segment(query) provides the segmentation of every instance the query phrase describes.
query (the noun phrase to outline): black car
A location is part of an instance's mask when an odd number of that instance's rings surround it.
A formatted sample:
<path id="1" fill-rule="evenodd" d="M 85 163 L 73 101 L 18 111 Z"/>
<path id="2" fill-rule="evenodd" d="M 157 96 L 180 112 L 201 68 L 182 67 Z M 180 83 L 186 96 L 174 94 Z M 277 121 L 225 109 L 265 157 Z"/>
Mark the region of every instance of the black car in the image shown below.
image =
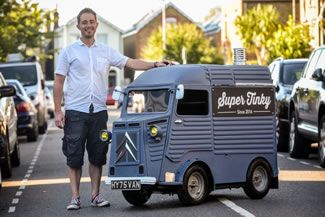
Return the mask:
<path id="1" fill-rule="evenodd" d="M 20 163 L 20 156 L 18 139 L 17 132 L 17 115 L 13 99 L 14 98 L 10 97 L 15 95 L 15 87 L 7 85 L 1 73 L 0 74 L 0 132 L 1 130 L 0 139 L 0 168 L 1 172 L 0 179 L 0 184 L 1 186 L 2 177 L 6 178 L 11 176 L 12 172 L 12 166 L 18 166 Z"/>
<path id="2" fill-rule="evenodd" d="M 320 165 L 325 168 L 325 46 L 321 46 L 313 51 L 309 58 L 308 63 L 307 63 L 303 74 L 300 80 L 294 85 L 290 105 L 290 135 L 289 152 L 291 157 L 299 158 L 302 157 L 307 157 L 311 149 L 311 143 L 318 142 L 318 153 L 320 161 Z"/>
<path id="3" fill-rule="evenodd" d="M 277 143 L 278 151 L 287 151 L 289 142 L 289 124 L 288 111 L 290 99 L 291 94 L 293 86 L 300 77 L 303 71 L 304 67 L 308 60 L 309 59 L 290 59 L 276 58 L 269 66 L 272 75 L 273 83 L 276 88 L 277 110 Z"/>
<path id="4" fill-rule="evenodd" d="M 37 131 L 39 130 L 37 118 L 37 110 L 21 84 L 18 80 L 13 79 L 10 79 L 6 80 L 7 84 L 14 86 L 16 89 L 16 96 L 14 96 L 15 105 L 18 117 L 18 135 L 21 136 L 27 136 L 27 140 L 30 141 L 36 141 L 38 137 L 39 132 Z"/>

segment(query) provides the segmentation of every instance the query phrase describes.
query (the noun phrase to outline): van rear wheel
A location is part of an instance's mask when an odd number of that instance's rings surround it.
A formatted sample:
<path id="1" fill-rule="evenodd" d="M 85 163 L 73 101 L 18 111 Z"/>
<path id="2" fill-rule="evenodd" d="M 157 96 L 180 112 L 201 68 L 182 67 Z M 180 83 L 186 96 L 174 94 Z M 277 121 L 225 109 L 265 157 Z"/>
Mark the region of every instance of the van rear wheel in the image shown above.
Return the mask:
<path id="1" fill-rule="evenodd" d="M 270 188 L 272 179 L 271 170 L 269 166 L 265 160 L 261 159 L 256 159 L 250 166 L 247 172 L 246 181 L 244 188 L 246 195 L 252 199 L 260 199 L 264 197 L 268 192 Z"/>
<path id="2" fill-rule="evenodd" d="M 147 190 L 141 190 L 137 191 L 122 191 L 122 193 L 126 201 L 135 206 L 140 206 L 144 204 L 150 199 L 152 192 Z"/>
<path id="3" fill-rule="evenodd" d="M 325 168 L 325 115 L 323 116 L 322 117 L 320 122 L 319 131 L 320 131 L 319 134 L 318 153 L 319 160 L 320 162 L 320 166 L 324 168 Z"/>
<path id="4" fill-rule="evenodd" d="M 186 171 L 186 172 L 183 179 L 183 185 L 179 188 L 177 192 L 179 200 L 184 204 L 187 205 L 197 205 L 203 202 L 207 196 L 209 191 L 208 178 L 206 171 L 200 166 L 199 165 L 195 165 L 191 167 Z"/>

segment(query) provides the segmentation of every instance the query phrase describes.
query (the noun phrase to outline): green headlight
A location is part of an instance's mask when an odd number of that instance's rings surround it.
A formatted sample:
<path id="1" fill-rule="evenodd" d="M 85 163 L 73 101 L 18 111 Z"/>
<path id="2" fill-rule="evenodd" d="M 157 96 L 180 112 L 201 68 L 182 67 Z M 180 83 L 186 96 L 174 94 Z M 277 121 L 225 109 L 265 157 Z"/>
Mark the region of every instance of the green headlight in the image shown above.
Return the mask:
<path id="1" fill-rule="evenodd" d="M 156 126 L 152 126 L 150 130 L 150 135 L 153 137 L 157 136 L 158 132 L 158 130 Z"/>

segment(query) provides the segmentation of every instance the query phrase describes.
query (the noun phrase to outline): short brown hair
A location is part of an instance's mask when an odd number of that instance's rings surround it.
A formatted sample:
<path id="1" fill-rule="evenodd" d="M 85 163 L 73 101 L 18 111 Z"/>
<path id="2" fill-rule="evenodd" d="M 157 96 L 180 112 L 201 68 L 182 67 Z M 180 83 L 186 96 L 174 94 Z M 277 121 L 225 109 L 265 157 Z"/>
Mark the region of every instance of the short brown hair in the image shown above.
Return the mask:
<path id="1" fill-rule="evenodd" d="M 85 8 L 83 9 L 79 12 L 79 13 L 77 17 L 78 24 L 80 24 L 80 18 L 82 14 L 89 13 L 93 14 L 95 17 L 96 22 L 97 20 L 96 12 L 90 8 Z"/>

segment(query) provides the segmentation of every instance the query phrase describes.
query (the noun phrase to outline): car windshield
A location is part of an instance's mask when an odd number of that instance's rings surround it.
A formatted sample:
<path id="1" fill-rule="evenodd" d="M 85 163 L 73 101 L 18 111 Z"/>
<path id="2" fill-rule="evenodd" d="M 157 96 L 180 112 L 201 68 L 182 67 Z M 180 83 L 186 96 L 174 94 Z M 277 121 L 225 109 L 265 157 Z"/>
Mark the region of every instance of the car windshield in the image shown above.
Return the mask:
<path id="1" fill-rule="evenodd" d="M 304 68 L 305 62 L 300 62 L 302 63 L 286 64 L 285 63 L 284 68 L 282 76 L 282 82 L 285 84 L 292 85 L 299 79 L 302 74 Z"/>
<path id="2" fill-rule="evenodd" d="M 24 86 L 29 86 L 37 84 L 37 78 L 36 69 L 35 65 L 22 65 L 20 66 L 12 66 L 0 67 L 0 71 L 6 79 L 15 79 L 19 81 Z"/>
<path id="3" fill-rule="evenodd" d="M 168 105 L 170 93 L 169 93 L 168 89 L 159 89 L 157 90 L 133 90 L 129 91 L 128 96 L 128 102 L 132 101 L 132 107 L 127 110 L 128 113 L 138 113 L 151 112 L 149 113 L 156 112 L 166 112 L 168 108 Z"/>

